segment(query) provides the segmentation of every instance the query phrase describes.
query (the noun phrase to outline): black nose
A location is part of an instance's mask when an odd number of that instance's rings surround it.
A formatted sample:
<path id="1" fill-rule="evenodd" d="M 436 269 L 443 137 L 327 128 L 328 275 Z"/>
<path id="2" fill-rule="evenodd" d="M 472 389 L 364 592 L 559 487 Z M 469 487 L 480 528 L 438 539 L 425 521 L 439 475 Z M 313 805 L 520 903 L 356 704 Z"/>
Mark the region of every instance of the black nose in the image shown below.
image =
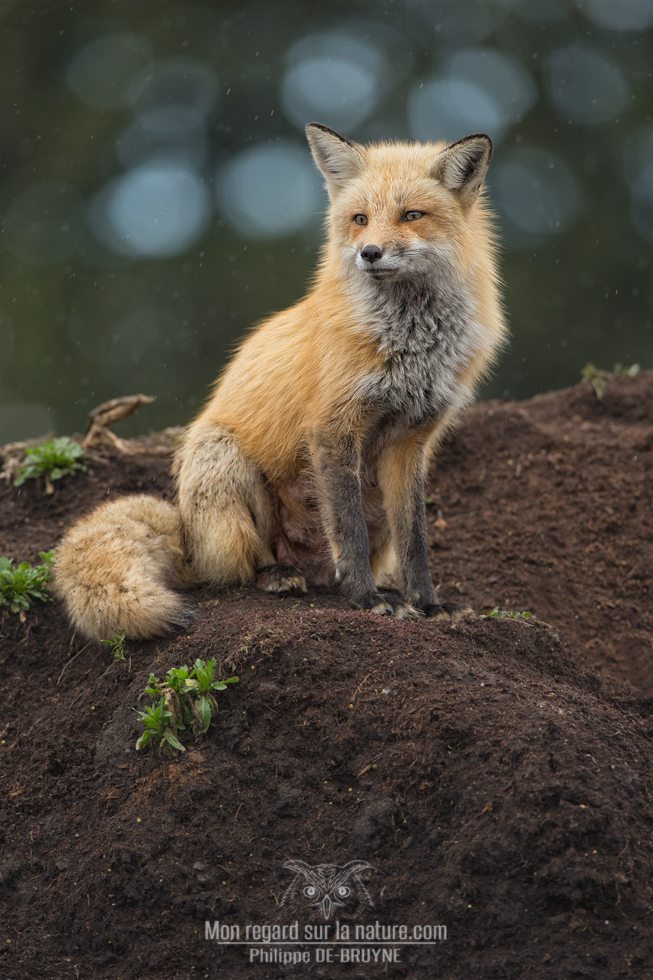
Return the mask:
<path id="1" fill-rule="evenodd" d="M 381 248 L 378 246 L 373 244 L 369 244 L 362 249 L 360 254 L 363 259 L 371 264 L 381 258 L 383 253 Z"/>

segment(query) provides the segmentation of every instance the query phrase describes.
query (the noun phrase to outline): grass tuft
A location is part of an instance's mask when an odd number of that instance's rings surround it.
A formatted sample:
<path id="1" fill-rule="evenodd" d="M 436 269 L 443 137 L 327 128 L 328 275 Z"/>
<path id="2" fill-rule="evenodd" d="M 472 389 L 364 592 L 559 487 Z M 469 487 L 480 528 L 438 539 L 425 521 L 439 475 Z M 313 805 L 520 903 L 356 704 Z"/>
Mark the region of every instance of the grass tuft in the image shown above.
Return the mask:
<path id="1" fill-rule="evenodd" d="M 114 662 L 126 662 L 126 653 L 125 646 L 126 634 L 124 630 L 115 632 L 111 637 L 100 641 L 102 645 L 109 646 Z"/>
<path id="2" fill-rule="evenodd" d="M 0 557 L 0 607 L 8 607 L 11 612 L 19 614 L 23 618 L 34 602 L 45 602 L 50 601 L 51 597 L 49 586 L 54 558 L 54 551 L 39 552 L 42 564 L 34 566 L 25 561 L 15 565 L 13 559 L 5 556 Z"/>
<path id="3" fill-rule="evenodd" d="M 81 445 L 68 437 L 59 437 L 26 449 L 23 463 L 18 467 L 14 481 L 14 486 L 19 487 L 27 481 L 44 477 L 48 491 L 52 493 L 51 482 L 78 471 L 86 470 L 86 455 Z"/>
<path id="4" fill-rule="evenodd" d="M 635 377 L 640 371 L 640 366 L 636 364 L 628 366 L 618 363 L 614 365 L 612 371 L 608 371 L 597 367 L 590 362 L 585 365 L 581 371 L 581 379 L 588 382 L 591 386 L 598 400 L 602 400 L 605 394 L 607 383 L 611 378 L 620 377 Z"/>
<path id="5" fill-rule="evenodd" d="M 488 613 L 481 616 L 482 619 L 506 619 L 526 621 L 534 618 L 534 614 L 528 610 L 521 611 L 509 610 L 504 610 L 499 607 L 495 607 L 488 612 Z"/>

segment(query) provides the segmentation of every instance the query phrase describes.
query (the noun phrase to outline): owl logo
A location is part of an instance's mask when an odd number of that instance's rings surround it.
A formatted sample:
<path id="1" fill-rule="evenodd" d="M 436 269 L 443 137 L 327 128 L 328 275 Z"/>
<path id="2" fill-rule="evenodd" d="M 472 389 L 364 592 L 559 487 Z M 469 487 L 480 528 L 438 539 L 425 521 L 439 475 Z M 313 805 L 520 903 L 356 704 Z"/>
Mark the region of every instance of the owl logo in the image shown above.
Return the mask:
<path id="1" fill-rule="evenodd" d="M 303 909 L 319 910 L 326 921 L 336 912 L 340 914 L 357 915 L 365 909 L 373 908 L 374 904 L 368 891 L 360 876 L 361 872 L 375 870 L 367 861 L 353 860 L 344 865 L 322 864 L 311 866 L 300 860 L 292 860 L 285 863 L 283 867 L 294 874 L 293 879 L 281 898 L 281 906 L 287 906 L 296 911 Z"/>

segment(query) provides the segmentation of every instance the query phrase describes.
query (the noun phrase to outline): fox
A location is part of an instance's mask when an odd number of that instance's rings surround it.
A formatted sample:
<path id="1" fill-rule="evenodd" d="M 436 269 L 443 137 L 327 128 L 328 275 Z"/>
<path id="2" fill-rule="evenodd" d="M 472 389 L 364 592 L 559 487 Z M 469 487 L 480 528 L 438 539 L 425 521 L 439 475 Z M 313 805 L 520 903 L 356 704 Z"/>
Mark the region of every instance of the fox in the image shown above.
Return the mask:
<path id="1" fill-rule="evenodd" d="M 320 123 L 308 123 L 305 135 L 327 191 L 326 235 L 316 272 L 305 296 L 294 305 L 265 319 L 244 339 L 220 375 L 205 406 L 187 428 L 174 458 L 175 502 L 140 494 L 108 501 L 70 527 L 56 550 L 54 585 L 76 630 L 91 640 L 103 640 L 118 631 L 135 640 L 159 636 L 187 623 L 192 610 L 183 594 L 195 586 L 234 587 L 253 585 L 268 593 L 302 595 L 311 587 L 337 588 L 354 608 L 397 619 L 456 617 L 454 605 L 440 600 L 429 570 L 424 480 L 434 451 L 470 403 L 506 341 L 507 327 L 502 300 L 495 221 L 487 199 L 486 176 L 494 148 L 489 135 L 474 134 L 454 142 L 355 142 Z"/>

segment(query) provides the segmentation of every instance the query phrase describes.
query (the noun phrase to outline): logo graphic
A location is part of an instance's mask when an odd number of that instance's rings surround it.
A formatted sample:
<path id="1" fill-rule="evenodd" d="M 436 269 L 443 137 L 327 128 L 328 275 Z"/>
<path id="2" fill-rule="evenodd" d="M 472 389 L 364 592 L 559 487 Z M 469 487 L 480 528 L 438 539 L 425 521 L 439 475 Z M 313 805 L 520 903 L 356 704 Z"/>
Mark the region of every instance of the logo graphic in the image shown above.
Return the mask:
<path id="1" fill-rule="evenodd" d="M 353 860 L 344 865 L 322 864 L 311 866 L 302 861 L 290 860 L 282 866 L 295 875 L 283 895 L 280 905 L 286 906 L 296 912 L 310 909 L 319 911 L 325 920 L 330 919 L 335 910 L 339 915 L 358 916 L 362 911 L 375 907 L 372 899 L 360 876 L 362 872 L 375 870 L 367 861 Z"/>
<path id="2" fill-rule="evenodd" d="M 405 947 L 435 948 L 449 938 L 446 925 L 429 922 L 411 923 L 388 922 L 378 918 L 372 899 L 365 883 L 369 873 L 377 870 L 366 861 L 356 859 L 342 865 L 325 863 L 314 865 L 295 859 L 286 861 L 283 868 L 293 876 L 275 912 L 274 921 L 253 922 L 205 921 L 204 938 L 215 941 L 221 947 L 241 947 L 250 964 L 281 965 L 283 976 L 291 976 L 286 967 L 298 967 L 297 977 L 313 975 L 307 964 L 374 964 L 378 967 L 374 976 L 390 975 L 383 965 L 401 963 Z"/>

